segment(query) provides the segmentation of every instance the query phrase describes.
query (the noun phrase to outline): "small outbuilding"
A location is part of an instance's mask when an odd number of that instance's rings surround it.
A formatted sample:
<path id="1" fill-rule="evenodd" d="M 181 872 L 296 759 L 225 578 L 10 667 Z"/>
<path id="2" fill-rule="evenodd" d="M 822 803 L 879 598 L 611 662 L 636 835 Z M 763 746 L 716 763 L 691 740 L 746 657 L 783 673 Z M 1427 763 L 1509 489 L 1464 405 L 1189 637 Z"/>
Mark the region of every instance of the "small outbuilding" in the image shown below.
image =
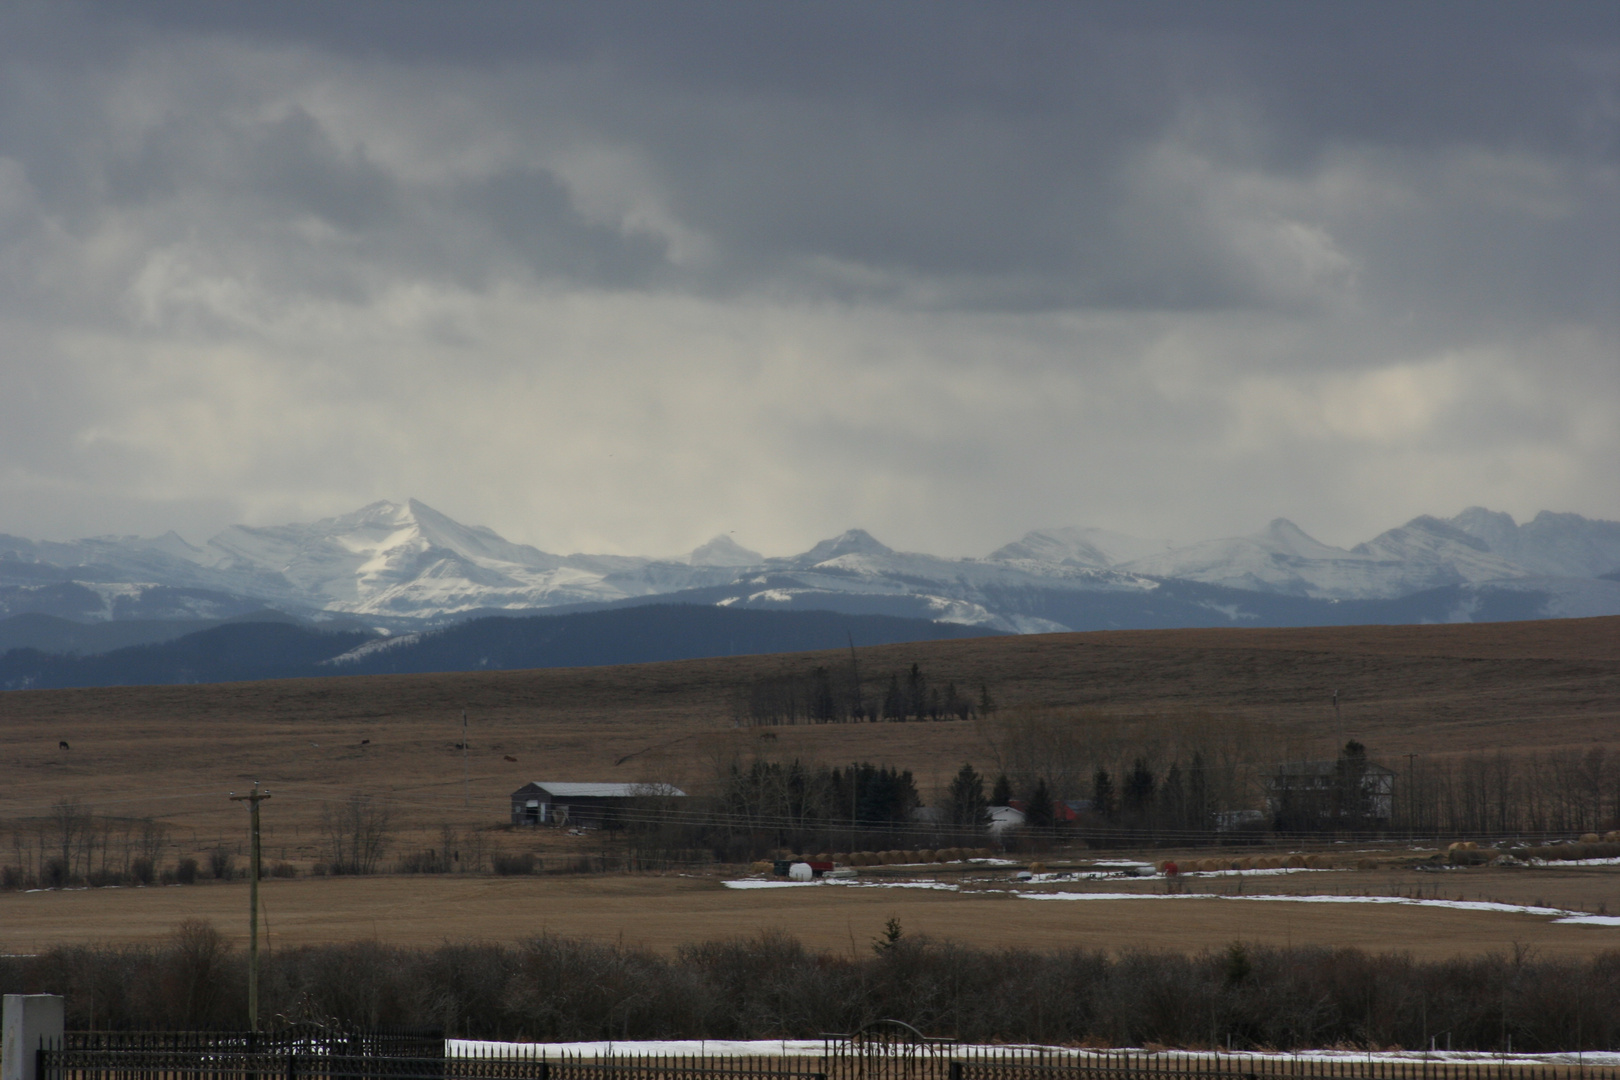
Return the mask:
<path id="1" fill-rule="evenodd" d="M 1027 815 L 1020 809 L 1010 806 L 989 806 L 986 812 L 988 832 L 993 836 L 999 836 L 1007 831 L 1025 825 Z"/>
<path id="2" fill-rule="evenodd" d="M 684 792 L 672 785 L 654 783 L 530 782 L 511 794 L 511 820 L 514 825 L 542 825 L 597 827 L 611 823 L 625 811 L 665 799 L 685 796 Z"/>

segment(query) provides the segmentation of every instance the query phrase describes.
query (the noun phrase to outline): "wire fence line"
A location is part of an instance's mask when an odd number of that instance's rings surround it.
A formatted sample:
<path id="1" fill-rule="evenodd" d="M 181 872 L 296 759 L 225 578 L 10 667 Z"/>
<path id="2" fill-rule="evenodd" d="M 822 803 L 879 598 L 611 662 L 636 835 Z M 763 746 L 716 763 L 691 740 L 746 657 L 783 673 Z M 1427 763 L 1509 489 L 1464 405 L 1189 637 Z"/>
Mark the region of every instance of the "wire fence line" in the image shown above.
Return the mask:
<path id="1" fill-rule="evenodd" d="M 1620 1080 L 1620 1068 L 1604 1064 L 1554 1064 L 1503 1057 L 1491 1059 L 1348 1057 L 1016 1047 L 966 1046 L 947 1039 L 828 1036 L 820 1048 L 791 1055 L 675 1054 L 634 1050 L 594 1058 L 536 1045 L 519 1054 L 509 1047 L 479 1047 L 446 1056 L 443 1040 L 425 1033 L 291 1032 L 262 1035 L 239 1033 L 69 1033 L 61 1043 L 38 1049 L 38 1080 Z"/>

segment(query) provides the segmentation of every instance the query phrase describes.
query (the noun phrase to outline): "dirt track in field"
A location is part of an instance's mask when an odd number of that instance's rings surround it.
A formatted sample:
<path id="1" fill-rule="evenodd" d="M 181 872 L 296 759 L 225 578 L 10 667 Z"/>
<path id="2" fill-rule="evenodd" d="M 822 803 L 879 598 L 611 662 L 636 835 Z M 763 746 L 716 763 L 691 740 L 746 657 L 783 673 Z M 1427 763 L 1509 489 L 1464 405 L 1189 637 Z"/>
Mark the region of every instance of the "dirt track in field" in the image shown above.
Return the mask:
<path id="1" fill-rule="evenodd" d="M 1558 924 L 1543 916 L 1406 906 L 1209 898 L 1162 898 L 1163 882 L 1099 882 L 1081 888 L 1103 891 L 1134 889 L 1150 894 L 1138 899 L 1036 901 L 1011 897 L 997 881 L 976 892 L 829 886 L 732 891 L 713 879 L 670 876 L 587 876 L 560 878 L 466 877 L 308 879 L 265 882 L 262 895 L 273 946 L 371 939 L 405 946 L 472 940 L 511 942 L 546 933 L 672 949 L 682 943 L 783 929 L 815 949 L 863 951 L 894 916 L 907 932 L 983 946 L 1187 949 L 1219 948 L 1234 940 L 1272 944 L 1348 946 L 1434 958 L 1528 945 L 1544 955 L 1583 956 L 1600 949 L 1620 949 L 1620 928 Z M 248 891 L 244 883 L 183 887 L 0 894 L 0 950 L 17 954 L 65 943 L 155 942 L 187 918 L 207 919 L 239 942 L 245 938 Z M 1392 882 L 1369 875 L 1321 874 L 1247 881 L 1245 893 L 1387 891 Z M 1478 876 L 1466 881 L 1448 877 L 1440 893 L 1520 902 L 1513 884 Z M 1585 882 L 1563 884 L 1564 891 L 1613 892 L 1616 875 L 1587 875 Z M 1192 892 L 1233 893 L 1231 879 L 1187 882 Z M 1522 881 L 1525 892 L 1545 893 L 1560 887 L 1554 882 Z"/>

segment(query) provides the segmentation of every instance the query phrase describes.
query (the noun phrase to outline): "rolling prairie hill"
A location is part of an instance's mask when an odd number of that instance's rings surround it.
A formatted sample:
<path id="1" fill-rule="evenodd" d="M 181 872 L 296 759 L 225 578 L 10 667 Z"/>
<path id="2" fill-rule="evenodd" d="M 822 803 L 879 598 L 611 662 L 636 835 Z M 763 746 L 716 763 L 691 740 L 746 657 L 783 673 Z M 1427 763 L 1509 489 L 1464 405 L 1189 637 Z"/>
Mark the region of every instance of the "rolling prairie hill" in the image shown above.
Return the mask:
<path id="1" fill-rule="evenodd" d="M 1039 712 L 1081 725 L 1166 720 L 1246 729 L 1305 753 L 1327 754 L 1340 739 L 1359 738 L 1375 758 L 1512 749 L 1620 749 L 1620 617 L 1516 623 L 1252 630 L 1136 631 L 993 637 L 871 646 L 854 651 L 864 693 L 873 698 L 915 664 L 934 686 L 954 683 L 975 698 L 985 689 L 999 708 L 989 720 L 749 727 L 739 721 L 739 701 L 759 680 L 851 665 L 850 649 L 605 667 L 302 679 L 205 685 L 18 691 L 0 695 L 0 827 L 44 815 L 59 801 L 77 799 L 98 814 L 163 817 L 196 844 L 241 833 L 243 813 L 223 796 L 258 778 L 278 794 L 265 814 L 273 845 L 313 842 L 322 810 L 355 791 L 387 794 L 409 824 L 482 828 L 506 821 L 506 795 L 529 780 L 664 780 L 699 790 L 735 757 L 891 763 L 914 771 L 926 798 L 966 760 L 993 770 L 995 724 Z"/>

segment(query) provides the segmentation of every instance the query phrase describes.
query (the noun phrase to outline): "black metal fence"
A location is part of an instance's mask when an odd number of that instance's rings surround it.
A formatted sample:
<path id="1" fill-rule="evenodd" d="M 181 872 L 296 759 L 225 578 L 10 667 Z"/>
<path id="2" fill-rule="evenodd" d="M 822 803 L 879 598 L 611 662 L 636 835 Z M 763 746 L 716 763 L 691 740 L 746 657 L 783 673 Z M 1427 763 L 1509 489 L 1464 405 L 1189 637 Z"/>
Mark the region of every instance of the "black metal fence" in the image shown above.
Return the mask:
<path id="1" fill-rule="evenodd" d="M 890 1031 L 825 1038 L 819 1050 L 781 1056 L 698 1056 L 632 1053 L 601 1057 L 570 1056 L 536 1044 L 528 1054 L 495 1048 L 446 1055 L 443 1040 L 419 1033 L 288 1030 L 272 1034 L 220 1033 L 73 1033 L 59 1045 L 40 1048 L 38 1080 L 1620 1080 L 1620 1068 L 1605 1065 L 1532 1063 L 1506 1058 L 1489 1059 L 1320 1057 L 967 1046 Z"/>
<path id="2" fill-rule="evenodd" d="M 359 1028 L 340 1023 L 299 1022 L 265 1032 L 217 1031 L 160 1032 L 134 1031 L 67 1032 L 60 1049 L 68 1051 L 123 1054 L 136 1053 L 202 1054 L 245 1053 L 287 1054 L 292 1053 L 381 1057 L 438 1058 L 444 1055 L 445 1042 L 443 1029 L 397 1027 Z"/>

